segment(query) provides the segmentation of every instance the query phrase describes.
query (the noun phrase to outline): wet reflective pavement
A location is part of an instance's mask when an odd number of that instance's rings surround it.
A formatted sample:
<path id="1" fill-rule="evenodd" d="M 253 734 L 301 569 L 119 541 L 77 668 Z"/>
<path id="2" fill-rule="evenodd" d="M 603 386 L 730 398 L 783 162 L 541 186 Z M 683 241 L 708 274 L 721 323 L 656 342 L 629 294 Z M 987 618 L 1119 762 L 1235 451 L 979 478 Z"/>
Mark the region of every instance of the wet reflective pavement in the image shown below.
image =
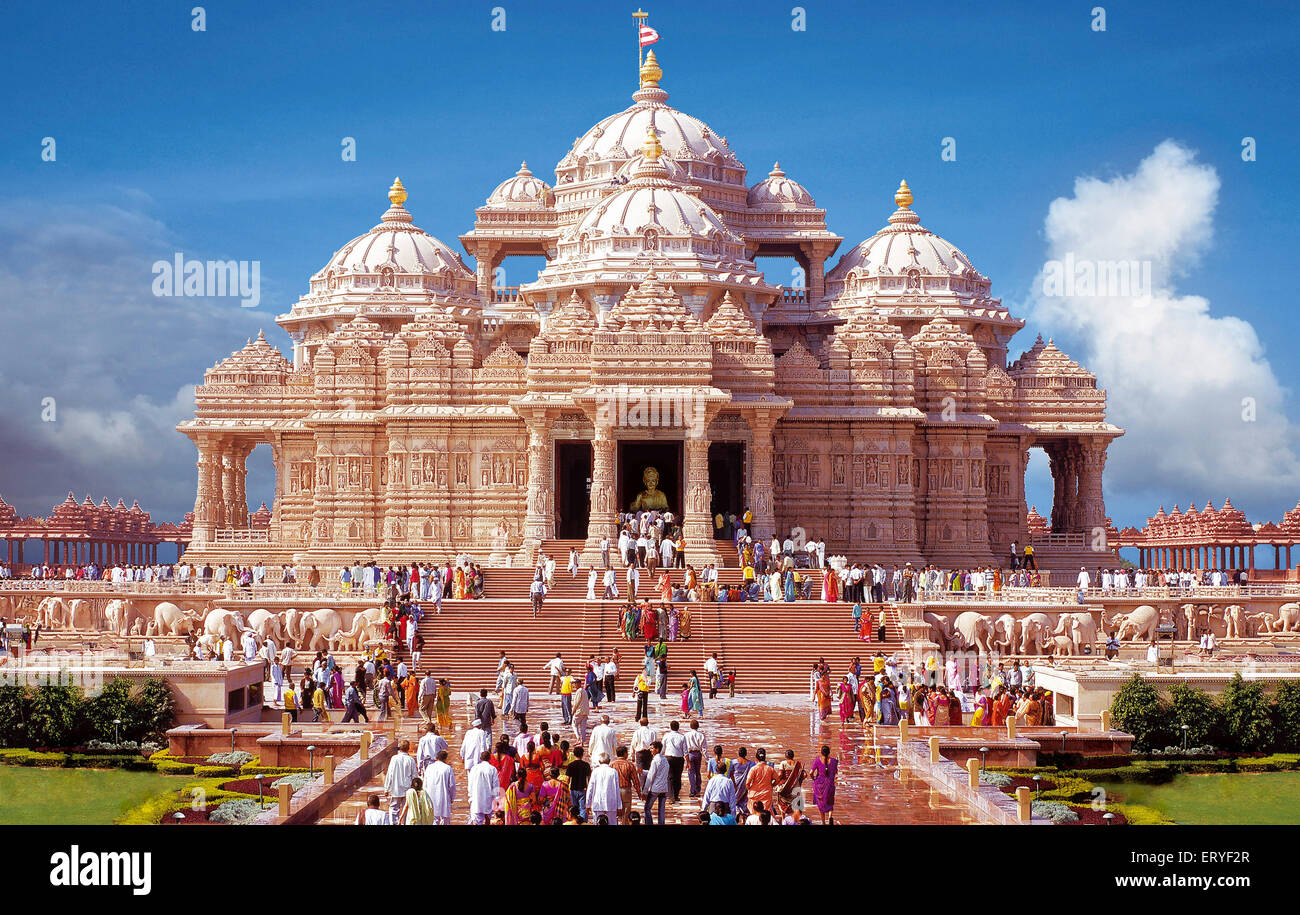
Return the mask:
<path id="1" fill-rule="evenodd" d="M 807 770 L 825 744 L 839 761 L 834 818 L 841 824 L 960 824 L 974 822 L 969 814 L 913 772 L 897 767 L 894 741 L 881 746 L 879 765 L 871 738 L 855 720 L 842 726 L 836 713 L 821 722 L 805 696 L 766 694 L 707 700 L 700 727 L 706 732 L 708 748 L 721 744 L 728 759 L 735 759 L 738 746 L 746 746 L 752 761 L 757 748 L 765 747 L 769 763 L 777 764 L 791 748 Z M 622 745 L 627 744 L 636 725 L 632 717 L 636 705 L 630 697 L 621 697 L 617 703 L 605 703 L 590 716 L 592 727 L 607 713 Z M 465 798 L 466 776 L 458 752 L 466 726 L 464 713 L 457 715 L 455 736 L 447 735 L 452 765 L 456 769 L 458 795 L 451 822 L 465 823 L 469 810 Z M 573 730 L 562 727 L 558 697 L 534 694 L 528 720 L 535 733 L 544 720 L 562 739 L 574 740 Z M 352 797 L 322 823 L 351 823 L 370 793 L 382 793 L 382 779 L 377 779 Z M 651 696 L 650 725 L 662 733 L 674 717 L 686 726 L 679 700 L 663 700 Z M 684 775 L 682 803 L 670 805 L 666 822 L 686 824 L 697 823 L 698 802 L 692 804 L 686 796 Z M 804 781 L 806 813 L 815 825 L 821 820 L 813 802 L 811 777 Z M 407 720 L 401 732 L 415 741 L 417 720 Z M 466 709 L 467 696 L 456 695 L 456 711 Z M 506 733 L 516 733 L 513 720 Z"/>

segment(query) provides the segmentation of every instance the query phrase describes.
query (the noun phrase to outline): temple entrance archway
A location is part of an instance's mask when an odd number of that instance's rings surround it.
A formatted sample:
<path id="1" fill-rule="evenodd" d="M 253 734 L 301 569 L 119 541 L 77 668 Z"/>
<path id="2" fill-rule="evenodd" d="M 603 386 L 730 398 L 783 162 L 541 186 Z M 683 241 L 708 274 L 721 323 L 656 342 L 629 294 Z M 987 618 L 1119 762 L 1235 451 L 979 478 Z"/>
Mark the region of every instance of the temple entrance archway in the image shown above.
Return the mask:
<path id="1" fill-rule="evenodd" d="M 726 521 L 730 515 L 742 515 L 745 510 L 744 485 L 744 471 L 745 445 L 740 442 L 715 442 L 710 445 L 708 457 L 709 480 L 711 501 L 710 510 L 715 539 L 731 540 L 732 528 Z M 715 521 L 720 514 L 725 522 L 719 527 Z"/>
<path id="2" fill-rule="evenodd" d="M 555 455 L 556 510 L 558 514 L 556 536 L 561 539 L 579 539 L 587 537 L 590 514 L 590 492 L 592 473 L 592 451 L 590 442 L 584 441 L 556 442 Z"/>
<path id="3" fill-rule="evenodd" d="M 668 508 L 679 520 L 684 516 L 683 467 L 683 443 L 679 441 L 618 441 L 616 473 L 619 512 L 631 511 L 630 505 L 646 487 L 644 476 L 647 468 L 653 467 L 658 473 L 657 489 L 666 496 Z"/>

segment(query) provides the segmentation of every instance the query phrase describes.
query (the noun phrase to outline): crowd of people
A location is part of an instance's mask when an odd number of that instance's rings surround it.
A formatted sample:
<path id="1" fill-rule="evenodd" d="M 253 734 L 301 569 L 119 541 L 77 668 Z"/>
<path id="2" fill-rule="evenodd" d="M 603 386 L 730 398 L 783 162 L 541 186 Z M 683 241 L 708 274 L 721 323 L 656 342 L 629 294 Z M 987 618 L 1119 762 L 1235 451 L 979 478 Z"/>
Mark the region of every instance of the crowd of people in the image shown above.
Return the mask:
<path id="1" fill-rule="evenodd" d="M 986 655 L 974 660 L 974 669 L 959 667 L 957 659 L 950 656 L 941 669 L 936 655 L 928 656 L 919 680 L 913 670 L 902 671 L 895 656 L 876 653 L 865 675 L 861 659 L 855 657 L 837 682 L 824 658 L 813 664 L 809 680 L 809 699 L 822 721 L 837 710 L 842 724 L 856 717 L 858 721 L 890 726 L 906 720 L 918 725 L 1003 726 L 1009 717 L 1026 726 L 1054 725 L 1053 693 L 1034 684 L 1034 671 L 1027 659 L 994 660 Z"/>

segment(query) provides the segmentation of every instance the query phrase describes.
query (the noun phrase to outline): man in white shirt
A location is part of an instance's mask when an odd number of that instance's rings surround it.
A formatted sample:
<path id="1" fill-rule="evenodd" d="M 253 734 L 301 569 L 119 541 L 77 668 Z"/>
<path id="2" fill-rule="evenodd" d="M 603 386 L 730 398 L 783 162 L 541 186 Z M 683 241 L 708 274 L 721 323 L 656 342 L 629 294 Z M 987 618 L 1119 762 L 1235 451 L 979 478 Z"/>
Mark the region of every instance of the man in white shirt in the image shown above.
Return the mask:
<path id="1" fill-rule="evenodd" d="M 690 728 L 685 735 L 686 747 L 686 754 L 690 793 L 692 798 L 698 797 L 701 789 L 701 770 L 703 753 L 707 743 L 706 736 L 700 727 L 698 720 L 692 719 L 690 723 Z"/>
<path id="2" fill-rule="evenodd" d="M 460 753 L 465 770 L 471 772 L 480 756 L 488 753 L 490 746 L 490 733 L 483 728 L 483 722 L 479 719 L 475 719 L 471 727 L 464 736 Z"/>
<path id="3" fill-rule="evenodd" d="M 617 738 L 614 730 L 610 725 L 609 715 L 603 715 L 600 723 L 592 730 L 589 740 L 589 757 L 599 760 L 603 754 L 608 759 L 612 759 L 616 748 Z"/>
<path id="4" fill-rule="evenodd" d="M 708 684 L 709 696 L 710 699 L 716 699 L 716 694 L 717 684 L 720 678 L 720 666 L 715 652 L 706 661 L 704 666 L 709 680 Z"/>
<path id="5" fill-rule="evenodd" d="M 527 731 L 527 713 L 529 708 L 530 692 L 521 680 L 518 680 L 513 692 L 511 707 L 521 733 Z"/>
<path id="6" fill-rule="evenodd" d="M 635 730 L 631 742 L 631 751 L 635 756 L 635 760 L 639 768 L 643 771 L 649 770 L 652 754 L 652 747 L 658 738 L 656 731 L 650 727 L 647 718 L 643 717 L 639 720 L 639 727 Z"/>
<path id="7" fill-rule="evenodd" d="M 389 797 L 390 805 L 390 813 L 395 823 L 401 815 L 405 802 L 407 792 L 410 788 L 417 772 L 415 760 L 410 756 L 410 741 L 403 739 L 399 745 L 399 752 L 391 759 L 384 782 L 385 790 Z"/>
<path id="8" fill-rule="evenodd" d="M 602 754 L 598 756 L 599 763 L 592 773 L 587 792 L 586 805 L 590 812 L 590 822 L 595 823 L 602 814 L 606 817 L 609 825 L 615 825 L 618 821 L 618 813 L 622 806 L 621 787 L 617 771 L 610 764 L 610 755 Z"/>
<path id="9" fill-rule="evenodd" d="M 730 813 L 735 813 L 736 797 L 735 785 L 730 777 L 728 772 L 729 764 L 724 760 L 718 762 L 716 771 L 707 784 L 700 805 L 702 810 L 709 811 L 714 803 L 724 803 Z"/>
<path id="10" fill-rule="evenodd" d="M 665 758 L 669 773 L 669 789 L 674 803 L 679 802 L 682 777 L 685 766 L 687 747 L 686 737 L 680 731 L 679 721 L 673 720 L 661 740 L 661 754 Z"/>
<path id="11" fill-rule="evenodd" d="M 447 749 L 439 751 L 434 762 L 423 770 L 423 789 L 429 798 L 434 825 L 449 825 L 452 807 L 456 793 L 456 781 L 454 771 L 447 762 L 448 754 Z"/>
<path id="12" fill-rule="evenodd" d="M 1079 591 L 1085 591 L 1089 588 L 1091 581 L 1090 575 L 1086 570 L 1086 568 L 1081 566 L 1077 579 L 1077 586 Z"/>
<path id="13" fill-rule="evenodd" d="M 437 759 L 439 752 L 448 748 L 447 741 L 438 733 L 435 725 L 431 722 L 426 725 L 426 733 L 421 737 L 417 746 L 416 763 L 418 771 L 423 771 Z"/>
<path id="14" fill-rule="evenodd" d="M 544 666 L 544 670 L 549 676 L 548 695 L 552 695 L 559 689 L 560 681 L 565 669 L 561 653 L 557 652 L 556 656 Z"/>
<path id="15" fill-rule="evenodd" d="M 470 806 L 468 825 L 482 825 L 487 823 L 491 815 L 494 803 L 500 792 L 500 776 L 498 770 L 489 761 L 490 754 L 485 750 L 479 755 L 478 760 L 471 765 L 466 760 L 466 767 L 469 772 L 468 791 Z"/>
<path id="16" fill-rule="evenodd" d="M 653 815 L 655 802 L 659 803 L 659 826 L 664 825 L 664 805 L 668 798 L 668 791 L 672 783 L 672 771 L 663 753 L 663 744 L 656 740 L 650 748 L 653 755 L 650 760 L 650 767 L 645 774 L 645 825 L 649 826 L 654 823 Z M 677 780 L 679 789 L 681 786 L 681 775 L 679 771 Z"/>

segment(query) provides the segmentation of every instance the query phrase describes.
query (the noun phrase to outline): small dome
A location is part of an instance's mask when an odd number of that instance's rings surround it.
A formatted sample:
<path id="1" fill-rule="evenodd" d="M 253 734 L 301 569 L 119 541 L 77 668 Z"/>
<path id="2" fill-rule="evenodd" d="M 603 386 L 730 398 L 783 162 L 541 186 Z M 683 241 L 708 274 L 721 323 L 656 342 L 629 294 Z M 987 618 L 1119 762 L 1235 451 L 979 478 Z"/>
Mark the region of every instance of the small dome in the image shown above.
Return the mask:
<path id="1" fill-rule="evenodd" d="M 531 204 L 546 207 L 553 206 L 554 198 L 551 187 L 531 173 L 525 161 L 516 174 L 499 185 L 487 199 L 487 206 L 512 207 Z"/>
<path id="2" fill-rule="evenodd" d="M 313 276 L 313 288 L 318 281 L 352 275 L 379 276 L 379 287 L 391 284 L 396 274 L 427 274 L 447 271 L 460 272 L 472 278 L 473 274 L 447 245 L 414 225 L 411 215 L 403 205 L 407 194 L 398 179 L 389 192 L 391 205 L 382 218 L 381 222 L 366 233 L 355 238 L 338 250 L 323 269 Z"/>
<path id="3" fill-rule="evenodd" d="M 748 192 L 747 202 L 750 207 L 815 207 L 813 196 L 801 185 L 792 179 L 788 178 L 777 161 L 767 178 L 752 186 Z"/>
<path id="4" fill-rule="evenodd" d="M 894 199 L 899 207 L 889 218 L 888 225 L 847 252 L 827 275 L 828 293 L 832 286 L 843 286 L 850 273 L 863 277 L 898 276 L 939 277 L 963 277 L 975 281 L 980 288 L 970 291 L 988 293 L 988 281 L 976 269 L 965 254 L 949 242 L 922 226 L 916 213 L 911 210 L 912 194 L 903 181 Z"/>

